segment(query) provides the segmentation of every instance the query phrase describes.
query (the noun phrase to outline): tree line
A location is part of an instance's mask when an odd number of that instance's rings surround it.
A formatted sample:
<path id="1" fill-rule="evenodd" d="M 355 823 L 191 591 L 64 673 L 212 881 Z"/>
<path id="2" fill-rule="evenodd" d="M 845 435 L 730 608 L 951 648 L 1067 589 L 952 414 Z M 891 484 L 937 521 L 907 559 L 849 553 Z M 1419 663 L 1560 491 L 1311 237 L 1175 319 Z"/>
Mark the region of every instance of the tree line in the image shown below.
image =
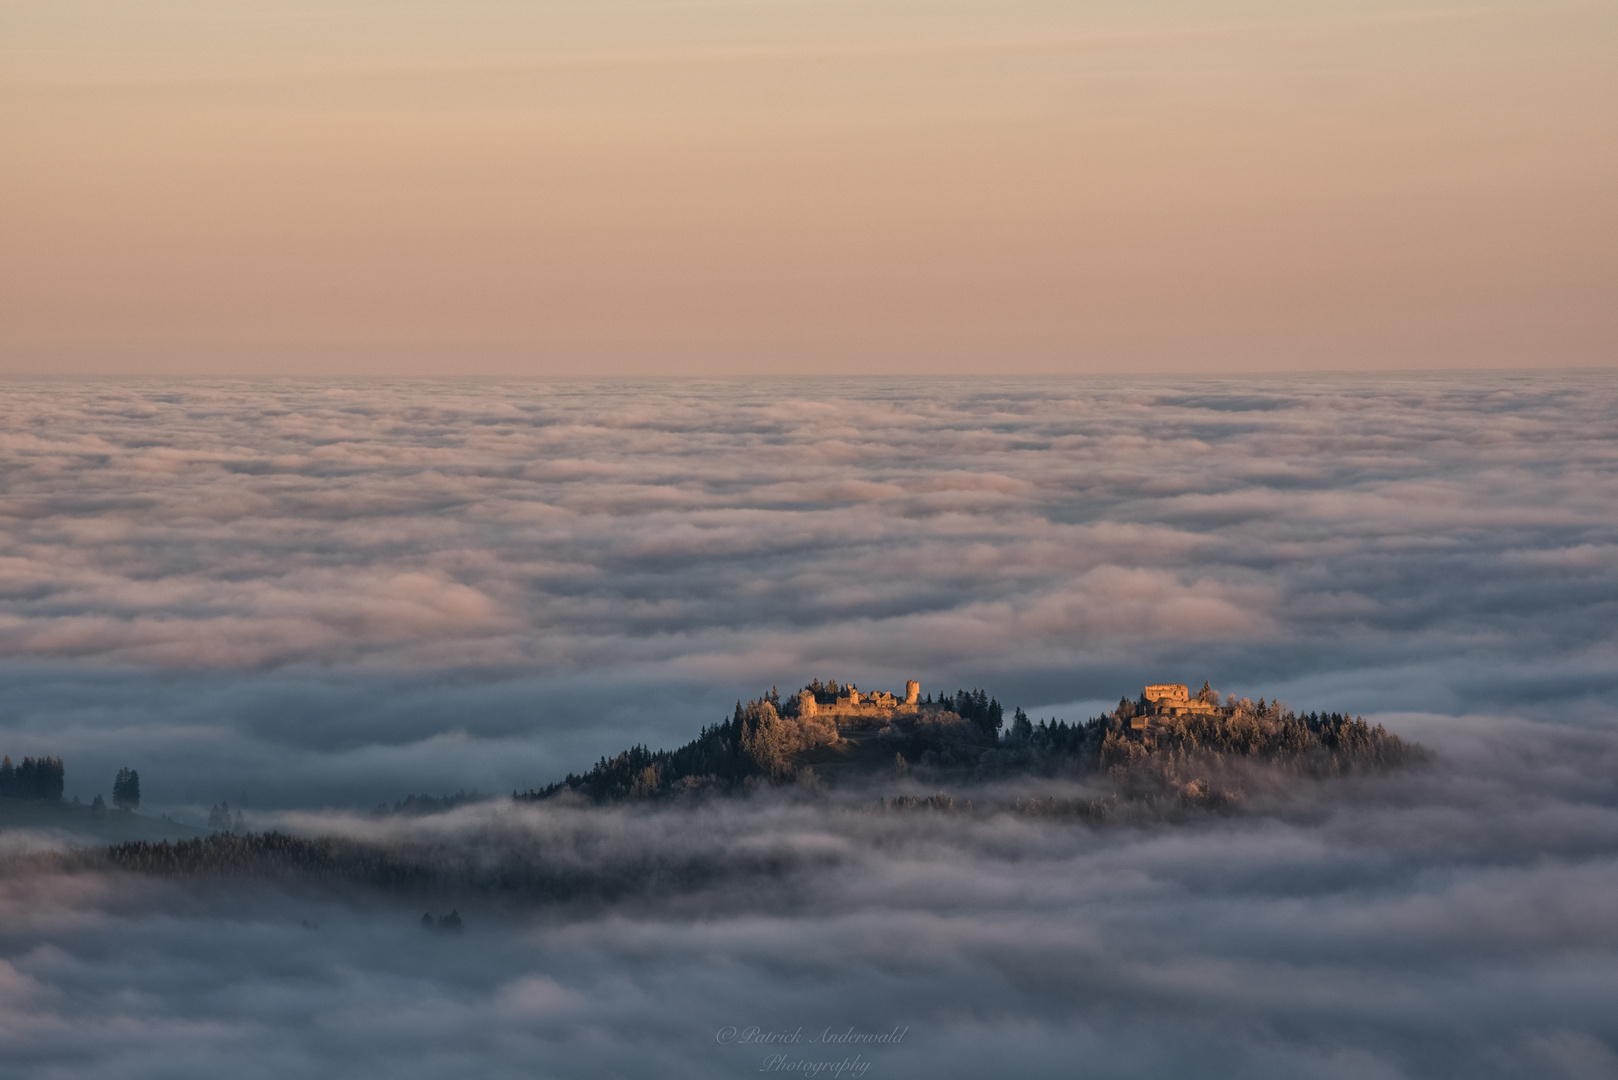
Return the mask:
<path id="1" fill-rule="evenodd" d="M 1225 712 L 1154 718 L 1145 730 L 1134 729 L 1130 722 L 1142 713 L 1146 704 L 1123 699 L 1111 713 L 1074 725 L 1057 719 L 1033 723 L 1019 707 L 997 754 L 983 763 L 987 771 L 1006 772 L 1024 770 L 1047 773 L 1069 767 L 1078 771 L 1107 770 L 1120 777 L 1131 771 L 1156 770 L 1164 776 L 1218 765 L 1223 759 L 1243 759 L 1288 772 L 1317 776 L 1334 775 L 1399 767 L 1423 759 L 1426 752 L 1385 729 L 1345 712 L 1296 713 L 1277 702 L 1230 701 Z"/>
<path id="2" fill-rule="evenodd" d="M 0 760 L 0 797 L 56 802 L 61 800 L 64 787 L 65 769 L 60 757 L 24 757 L 20 765 L 14 766 L 8 754 Z"/>
<path id="3" fill-rule="evenodd" d="M 772 692 L 743 706 L 739 700 L 730 719 L 703 728 L 696 739 L 673 750 L 651 750 L 639 744 L 610 759 L 603 756 L 592 769 L 582 775 L 568 774 L 565 778 L 542 789 L 512 795 L 517 800 L 545 799 L 570 790 L 599 801 L 631 797 L 643 797 L 673 790 L 728 789 L 754 782 L 787 780 L 794 769 L 787 756 L 807 741 L 803 717 L 784 719 L 777 708 L 778 692 Z M 828 728 L 835 738 L 835 726 L 828 721 L 814 728 Z"/>
<path id="4" fill-rule="evenodd" d="M 53 756 L 34 757 L 26 756 L 19 765 L 14 765 L 8 754 L 0 758 L 0 797 L 49 802 L 61 802 L 65 784 L 65 768 L 62 758 Z M 133 812 L 139 807 L 141 799 L 140 779 L 137 771 L 123 767 L 116 773 L 112 788 L 114 806 Z M 104 811 L 105 803 L 98 793 L 92 806 L 92 811 Z"/>

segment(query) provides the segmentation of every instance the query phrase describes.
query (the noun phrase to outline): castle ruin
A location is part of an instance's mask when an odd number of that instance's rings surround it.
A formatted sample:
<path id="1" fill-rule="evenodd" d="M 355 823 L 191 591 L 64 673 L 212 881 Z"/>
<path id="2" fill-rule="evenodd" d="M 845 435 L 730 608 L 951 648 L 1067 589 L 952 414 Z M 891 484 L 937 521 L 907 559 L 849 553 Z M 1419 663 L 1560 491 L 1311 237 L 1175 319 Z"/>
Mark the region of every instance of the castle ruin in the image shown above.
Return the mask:
<path id="1" fill-rule="evenodd" d="M 937 706 L 923 705 L 920 700 L 920 683 L 914 679 L 907 681 L 903 699 L 885 691 L 865 693 L 846 683 L 830 702 L 820 701 L 810 687 L 803 688 L 796 696 L 798 716 L 829 719 L 839 727 L 863 727 L 888 722 L 901 717 L 917 718 L 925 710 L 934 709 L 946 713 L 951 706 L 943 700 Z M 1203 689 L 1193 695 L 1186 684 L 1149 684 L 1145 686 L 1135 712 L 1128 720 L 1129 728 L 1145 730 L 1153 719 L 1194 716 L 1229 716 L 1235 707 L 1221 706 L 1217 694 L 1205 683 Z"/>
<path id="2" fill-rule="evenodd" d="M 1152 718 L 1228 715 L 1231 710 L 1219 705 L 1217 694 L 1205 683 L 1203 689 L 1193 696 L 1185 684 L 1149 684 L 1144 687 L 1138 711 L 1128 722 L 1132 729 L 1141 730 L 1147 728 Z"/>
<path id="3" fill-rule="evenodd" d="M 1195 696 L 1190 695 L 1188 688 L 1185 684 L 1153 684 L 1144 686 L 1143 697 L 1148 715 L 1165 716 L 1179 716 L 1197 714 L 1211 715 L 1221 711 L 1216 695 L 1206 687 Z"/>
<path id="4" fill-rule="evenodd" d="M 798 693 L 799 715 L 807 717 L 816 716 L 829 718 L 839 725 L 860 725 L 892 719 L 897 716 L 916 715 L 920 708 L 920 683 L 914 679 L 907 681 L 903 700 L 886 691 L 863 693 L 852 684 L 847 684 L 832 703 L 820 703 L 811 689 L 805 688 Z"/>

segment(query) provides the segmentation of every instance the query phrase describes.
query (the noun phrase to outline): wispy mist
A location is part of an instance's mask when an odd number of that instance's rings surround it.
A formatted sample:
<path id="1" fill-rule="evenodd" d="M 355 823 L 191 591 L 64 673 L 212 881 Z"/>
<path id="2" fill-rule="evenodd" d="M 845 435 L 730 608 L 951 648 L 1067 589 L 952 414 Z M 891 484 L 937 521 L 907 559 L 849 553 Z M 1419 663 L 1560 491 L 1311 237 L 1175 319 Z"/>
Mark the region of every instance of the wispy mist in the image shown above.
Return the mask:
<path id="1" fill-rule="evenodd" d="M 1428 722 L 1424 733 L 1445 749 L 1438 764 L 1392 775 L 1300 783 L 1262 797 L 1240 814 L 1100 827 L 1007 810 L 1011 787 L 956 790 L 972 812 L 883 812 L 863 791 L 808 799 L 798 792 L 647 808 L 485 804 L 422 820 L 305 816 L 280 822 L 440 867 L 436 881 L 386 887 L 278 876 L 162 878 L 11 861 L 0 879 L 0 1006 L 10 1067 L 52 1064 L 66 1075 L 187 1076 L 718 1076 L 758 1074 L 773 1052 L 803 1063 L 863 1058 L 872 1076 L 1092 1075 L 1605 1077 L 1618 1062 L 1618 935 L 1609 916 L 1618 902 L 1618 744 L 1611 734 L 1509 723 L 1487 737 L 1458 722 Z M 577 884 L 567 896 L 501 885 L 502 864 Z M 812 1040 L 847 1031 L 907 1031 L 900 1044 L 849 1047 Z M 741 1046 L 725 1031 L 805 1031 L 808 1045 Z M 422 929 L 420 914 L 456 910 L 464 933 Z"/>

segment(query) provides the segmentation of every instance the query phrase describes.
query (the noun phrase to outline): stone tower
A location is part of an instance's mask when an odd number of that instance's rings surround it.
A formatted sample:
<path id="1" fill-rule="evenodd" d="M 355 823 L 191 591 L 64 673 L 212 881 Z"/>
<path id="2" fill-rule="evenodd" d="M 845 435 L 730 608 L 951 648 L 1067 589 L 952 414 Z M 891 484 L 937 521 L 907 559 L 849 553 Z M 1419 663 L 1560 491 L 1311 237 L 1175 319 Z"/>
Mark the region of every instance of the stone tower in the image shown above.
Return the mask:
<path id="1" fill-rule="evenodd" d="M 906 686 L 906 691 L 905 702 L 910 705 L 916 705 L 919 701 L 920 685 L 917 680 L 912 679 L 907 681 Z"/>

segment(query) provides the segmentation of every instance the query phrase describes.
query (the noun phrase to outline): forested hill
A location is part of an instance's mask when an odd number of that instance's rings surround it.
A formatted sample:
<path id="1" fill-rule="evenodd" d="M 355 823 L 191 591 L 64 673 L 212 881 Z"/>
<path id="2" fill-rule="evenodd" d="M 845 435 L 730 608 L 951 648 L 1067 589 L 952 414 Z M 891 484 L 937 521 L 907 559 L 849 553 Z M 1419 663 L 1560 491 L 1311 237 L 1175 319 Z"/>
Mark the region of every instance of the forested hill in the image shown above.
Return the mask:
<path id="1" fill-rule="evenodd" d="M 1105 772 L 1121 781 L 1154 777 L 1162 783 L 1188 785 L 1187 769 L 1207 771 L 1237 760 L 1288 773 L 1317 777 L 1398 767 L 1422 757 L 1424 752 L 1383 728 L 1342 712 L 1297 713 L 1277 703 L 1233 701 L 1214 714 L 1141 718 L 1147 702 L 1124 698 L 1112 712 L 1077 724 L 1053 719 L 1034 722 L 1018 708 L 1007 726 L 999 702 L 981 690 L 961 691 L 931 709 L 864 730 L 840 729 L 826 717 L 802 716 L 773 689 L 674 750 L 652 750 L 640 745 L 600 761 L 589 771 L 513 797 L 536 801 L 571 792 L 598 801 L 661 797 L 700 791 L 732 791 L 804 780 L 831 781 L 910 774 L 931 779 L 988 780 L 1018 775 L 1051 776 Z"/>

